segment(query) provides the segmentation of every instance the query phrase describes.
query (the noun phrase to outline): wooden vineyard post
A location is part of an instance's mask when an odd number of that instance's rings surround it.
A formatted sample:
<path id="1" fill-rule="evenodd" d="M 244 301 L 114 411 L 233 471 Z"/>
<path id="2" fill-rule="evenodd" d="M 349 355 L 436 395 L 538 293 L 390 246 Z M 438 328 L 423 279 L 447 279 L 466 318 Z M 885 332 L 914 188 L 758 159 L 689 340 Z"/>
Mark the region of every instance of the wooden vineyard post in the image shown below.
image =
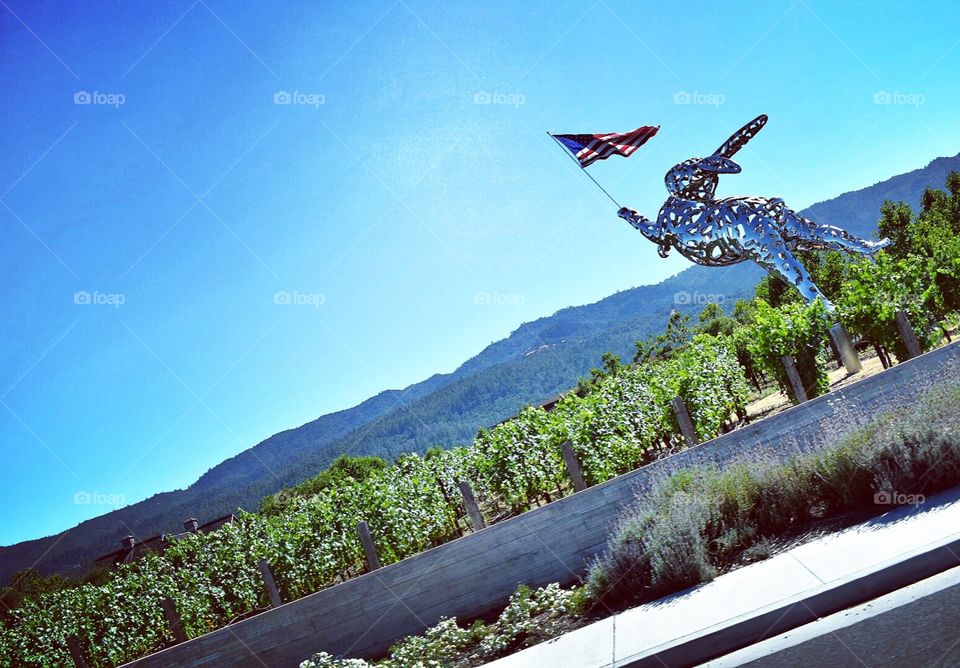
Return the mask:
<path id="1" fill-rule="evenodd" d="M 906 348 L 908 355 L 908 359 L 921 355 L 922 351 L 915 333 L 910 323 L 906 313 L 903 311 L 897 311 L 895 316 L 897 325 Z"/>
<path id="2" fill-rule="evenodd" d="M 381 568 L 381 564 L 367 521 L 360 521 L 357 525 L 357 530 L 365 553 L 368 570 L 373 571 Z"/>
<path id="3" fill-rule="evenodd" d="M 89 668 L 89 665 L 86 661 L 79 643 L 79 639 L 75 636 L 71 635 L 66 640 L 67 646 L 76 668 Z"/>
<path id="4" fill-rule="evenodd" d="M 784 355 L 781 359 L 788 377 L 794 396 L 798 404 L 807 401 L 808 398 L 794 360 L 791 355 Z"/>
<path id="5" fill-rule="evenodd" d="M 575 492 L 584 491 L 587 487 L 580 463 L 575 453 L 571 442 L 568 440 L 561 445 L 562 454 L 569 477 L 573 485 Z"/>
<path id="6" fill-rule="evenodd" d="M 187 642 L 187 637 L 182 625 L 182 621 L 173 600 L 169 598 L 164 598 L 161 603 L 163 611 L 175 639 L 176 643 Z"/>
<path id="7" fill-rule="evenodd" d="M 266 559 L 261 559 L 258 564 L 264 584 L 270 599 L 272 607 L 276 608 L 283 604 L 273 576 L 268 563 Z"/>
<path id="8" fill-rule="evenodd" d="M 697 437 L 695 428 L 685 404 L 680 396 L 675 396 L 672 402 L 673 411 L 675 415 L 683 436 L 689 448 L 696 445 L 700 442 Z"/>
<path id="9" fill-rule="evenodd" d="M 474 530 L 478 531 L 485 528 L 485 522 L 481 513 L 473 491 L 468 482 L 461 480 L 458 484 L 467 512 Z"/>

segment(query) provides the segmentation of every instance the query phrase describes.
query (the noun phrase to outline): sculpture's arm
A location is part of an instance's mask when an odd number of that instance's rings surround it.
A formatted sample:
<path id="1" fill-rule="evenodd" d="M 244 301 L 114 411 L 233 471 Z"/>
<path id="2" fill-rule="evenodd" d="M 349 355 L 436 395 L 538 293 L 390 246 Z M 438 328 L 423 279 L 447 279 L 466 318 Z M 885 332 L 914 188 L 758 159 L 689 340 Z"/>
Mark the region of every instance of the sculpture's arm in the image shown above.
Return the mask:
<path id="1" fill-rule="evenodd" d="M 632 225 L 636 229 L 640 231 L 649 238 L 654 239 L 659 235 L 654 223 L 634 210 L 623 207 L 618 212 L 618 216 L 622 218 Z"/>
<path id="2" fill-rule="evenodd" d="M 658 253 L 662 257 L 666 258 L 673 240 L 670 235 L 662 236 L 659 225 L 633 210 L 628 209 L 625 207 L 618 210 L 618 216 L 622 218 L 628 222 L 649 240 L 659 245 Z"/>

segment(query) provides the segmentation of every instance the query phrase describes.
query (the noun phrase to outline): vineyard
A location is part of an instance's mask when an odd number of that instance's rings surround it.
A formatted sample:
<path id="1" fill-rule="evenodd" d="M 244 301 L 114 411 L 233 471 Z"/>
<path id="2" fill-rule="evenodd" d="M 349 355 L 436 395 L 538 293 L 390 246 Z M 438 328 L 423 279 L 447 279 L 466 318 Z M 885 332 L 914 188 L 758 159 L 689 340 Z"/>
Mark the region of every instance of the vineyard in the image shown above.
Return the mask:
<path id="1" fill-rule="evenodd" d="M 284 600 L 293 600 L 363 572 L 365 556 L 355 528 L 360 519 L 369 523 L 382 563 L 391 563 L 462 535 L 466 522 L 458 482 L 468 481 L 486 508 L 513 514 L 571 492 L 560 452 L 561 442 L 570 440 L 590 483 L 597 483 L 638 467 L 660 450 L 680 447 L 670 401 L 677 395 L 685 401 L 701 438 L 715 437 L 730 414 L 744 408 L 748 387 L 734 353 L 723 340 L 703 335 L 670 359 L 624 368 L 598 379 L 588 395 L 566 394 L 551 413 L 539 408 L 526 408 L 517 417 L 480 433 L 473 446 L 400 457 L 393 465 L 358 482 L 349 481 L 307 496 L 286 493 L 274 513 L 243 513 L 238 521 L 209 534 L 190 534 L 173 542 L 163 555 L 150 554 L 118 568 L 105 584 L 72 587 L 29 602 L 12 612 L 0 631 L 0 652 L 4 666 L 70 665 L 66 637 L 77 636 L 91 666 L 113 666 L 152 652 L 173 641 L 160 602 L 167 597 L 174 601 L 188 636 L 197 636 L 269 606 L 257 562 L 268 561 Z"/>
<path id="2" fill-rule="evenodd" d="M 67 639 L 75 636 L 89 666 L 115 666 L 175 643 L 161 602 L 172 599 L 188 637 L 195 637 L 271 607 L 258 564 L 266 560 L 284 601 L 293 600 L 363 573 L 366 553 L 356 532 L 358 521 L 368 523 L 381 561 L 386 565 L 459 537 L 471 528 L 458 484 L 467 481 L 491 522 L 522 512 L 572 492 L 560 445 L 570 442 L 588 484 L 598 484 L 685 446 L 672 404 L 678 396 L 687 408 L 699 441 L 713 438 L 745 413 L 750 388 L 769 378 L 786 390 L 780 358 L 794 356 L 811 396 L 826 391 L 826 313 L 819 302 L 809 308 L 768 282 L 757 289 L 761 299 L 738 303 L 730 316 L 718 307 L 705 309 L 695 334 L 673 315 L 664 336 L 638 344 L 637 365 L 623 365 L 611 358 L 575 391 L 565 394 L 550 411 L 527 407 L 514 418 L 477 434 L 474 445 L 400 456 L 391 466 L 314 490 L 304 486 L 278 494 L 260 513 L 242 513 L 237 521 L 214 532 L 187 534 L 173 541 L 162 554 L 149 553 L 114 570 L 102 583 L 90 582 L 31 597 L 0 615 L 0 667 L 72 665 Z M 952 196 L 932 197 L 928 208 L 908 224 L 889 257 L 838 265 L 829 256 L 820 263 L 810 262 L 815 278 L 838 304 L 840 321 L 857 337 L 876 348 L 881 358 L 906 359 L 894 323 L 896 312 L 906 312 L 926 349 L 938 344 L 960 301 L 960 174 L 948 181 Z M 892 209 L 880 224 L 899 220 Z"/>

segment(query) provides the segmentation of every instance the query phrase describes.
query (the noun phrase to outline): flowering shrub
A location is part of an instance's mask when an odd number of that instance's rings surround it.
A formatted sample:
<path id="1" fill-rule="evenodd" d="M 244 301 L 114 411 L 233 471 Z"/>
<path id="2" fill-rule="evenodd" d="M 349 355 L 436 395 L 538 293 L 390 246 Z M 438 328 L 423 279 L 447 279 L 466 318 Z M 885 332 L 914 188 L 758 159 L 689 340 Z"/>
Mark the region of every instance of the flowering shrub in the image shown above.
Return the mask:
<path id="1" fill-rule="evenodd" d="M 390 649 L 389 657 L 373 664 L 357 659 L 339 659 L 322 652 L 301 663 L 300 668 L 443 668 L 474 665 L 495 659 L 521 644 L 525 638 L 543 631 L 549 636 L 549 623 L 575 613 L 579 590 L 564 590 L 554 583 L 535 590 L 522 585 L 511 596 L 507 605 L 495 622 L 488 625 L 478 621 L 469 628 L 460 627 L 455 618 L 443 618 L 421 635 L 404 638 Z"/>

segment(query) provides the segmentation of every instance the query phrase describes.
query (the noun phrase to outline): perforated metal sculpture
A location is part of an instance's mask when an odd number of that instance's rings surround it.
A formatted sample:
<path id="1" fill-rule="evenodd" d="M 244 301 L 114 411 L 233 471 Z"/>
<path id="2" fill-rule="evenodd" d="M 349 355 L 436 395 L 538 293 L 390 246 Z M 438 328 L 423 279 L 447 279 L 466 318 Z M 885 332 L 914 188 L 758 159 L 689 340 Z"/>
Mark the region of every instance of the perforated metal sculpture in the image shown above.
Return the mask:
<path id="1" fill-rule="evenodd" d="M 820 298 L 831 312 L 834 306 L 819 290 L 802 264 L 793 254 L 797 250 L 835 250 L 864 255 L 875 253 L 891 243 L 888 239 L 877 242 L 861 239 L 835 226 L 819 225 L 790 209 L 781 198 L 745 197 L 714 198 L 720 174 L 738 174 L 742 168 L 731 158 L 761 130 L 769 119 L 762 114 L 738 130 L 711 155 L 705 158 L 691 158 L 672 167 L 665 176 L 665 184 L 670 194 L 654 223 L 631 209 L 623 208 L 617 213 L 649 239 L 658 244 L 660 257 L 666 257 L 672 247 L 693 263 L 709 266 L 723 266 L 752 260 L 797 287 L 808 302 Z"/>

